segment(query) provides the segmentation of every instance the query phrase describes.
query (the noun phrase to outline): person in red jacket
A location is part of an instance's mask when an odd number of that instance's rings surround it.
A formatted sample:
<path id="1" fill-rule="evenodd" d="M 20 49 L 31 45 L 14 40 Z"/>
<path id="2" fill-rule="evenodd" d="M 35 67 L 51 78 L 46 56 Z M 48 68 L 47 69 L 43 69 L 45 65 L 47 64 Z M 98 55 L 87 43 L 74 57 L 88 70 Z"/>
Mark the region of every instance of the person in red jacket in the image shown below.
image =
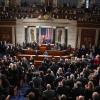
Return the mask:
<path id="1" fill-rule="evenodd" d="M 100 56 L 99 55 L 95 55 L 97 56 L 94 58 L 94 67 L 96 68 L 100 63 Z"/>

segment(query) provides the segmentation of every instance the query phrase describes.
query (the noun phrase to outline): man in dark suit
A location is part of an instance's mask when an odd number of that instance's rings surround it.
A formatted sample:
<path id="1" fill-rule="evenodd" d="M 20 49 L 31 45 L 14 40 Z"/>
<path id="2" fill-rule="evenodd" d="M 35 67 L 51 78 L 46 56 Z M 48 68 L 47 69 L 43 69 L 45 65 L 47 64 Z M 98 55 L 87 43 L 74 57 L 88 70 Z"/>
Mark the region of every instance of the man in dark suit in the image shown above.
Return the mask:
<path id="1" fill-rule="evenodd" d="M 47 72 L 46 76 L 45 77 L 45 84 L 49 84 L 53 85 L 53 84 L 55 77 L 52 75 L 51 70 L 52 69 L 48 69 Z"/>
<path id="2" fill-rule="evenodd" d="M 82 88 L 82 83 L 79 81 L 77 81 L 76 84 L 76 86 L 72 88 L 71 93 L 70 91 L 70 96 L 72 96 L 74 100 L 75 100 L 76 97 L 80 95 L 84 95 L 84 91 L 85 91 L 83 87 Z"/>
<path id="3" fill-rule="evenodd" d="M 39 76 L 39 75 L 38 71 L 35 75 L 36 76 L 32 78 L 34 79 L 32 79 L 34 87 L 40 90 L 42 89 L 42 80 Z"/>
<path id="4" fill-rule="evenodd" d="M 44 91 L 43 92 L 43 97 L 47 100 L 53 100 L 53 99 L 55 96 L 55 91 L 51 89 L 51 85 L 49 84 L 48 83 L 46 88 L 48 88 Z"/>

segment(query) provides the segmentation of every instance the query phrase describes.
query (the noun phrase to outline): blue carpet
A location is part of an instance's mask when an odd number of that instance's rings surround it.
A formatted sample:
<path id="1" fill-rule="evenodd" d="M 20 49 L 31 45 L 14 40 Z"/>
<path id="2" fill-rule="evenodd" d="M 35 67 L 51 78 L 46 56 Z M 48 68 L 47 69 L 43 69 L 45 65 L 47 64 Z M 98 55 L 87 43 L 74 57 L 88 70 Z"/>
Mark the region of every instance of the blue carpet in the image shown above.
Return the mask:
<path id="1" fill-rule="evenodd" d="M 29 88 L 29 86 L 25 84 L 24 84 L 22 88 L 19 90 L 18 91 L 17 96 L 11 96 L 10 100 L 25 100 L 27 99 L 23 96 L 27 93 L 26 92 Z"/>
<path id="2" fill-rule="evenodd" d="M 18 96 L 16 97 L 11 97 L 10 100 L 27 100 L 22 96 Z"/>

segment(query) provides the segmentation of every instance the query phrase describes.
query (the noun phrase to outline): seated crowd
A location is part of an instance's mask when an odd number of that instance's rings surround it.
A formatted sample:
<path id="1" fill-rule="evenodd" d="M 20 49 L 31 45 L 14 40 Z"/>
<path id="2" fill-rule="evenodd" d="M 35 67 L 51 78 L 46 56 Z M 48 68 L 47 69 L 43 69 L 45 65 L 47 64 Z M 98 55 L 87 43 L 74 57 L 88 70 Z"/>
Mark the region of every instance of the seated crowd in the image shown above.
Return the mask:
<path id="1" fill-rule="evenodd" d="M 66 59 L 61 58 L 59 59 L 51 58 L 53 59 L 44 58 L 43 62 L 41 64 L 37 69 L 34 64 L 34 59 L 26 59 L 25 57 L 20 59 L 19 60 L 15 54 L 11 55 L 10 54 L 6 54 L 1 56 L 0 59 L 0 100 L 7 100 L 13 96 L 14 96 L 16 100 L 16 96 L 20 96 L 22 94 L 18 94 L 21 88 L 26 84 L 27 84 L 28 88 L 25 92 L 23 96 L 25 98 L 29 100 L 100 100 L 100 57 L 96 52 L 92 53 L 92 57 L 91 54 L 91 52 L 85 52 L 85 48 L 84 51 L 82 48 L 78 50 L 80 51 L 76 53 L 70 58 Z M 6 51 L 6 49 L 4 48 L 2 49 Z M 98 48 L 98 53 L 100 52 Z M 0 46 L 0 50 L 2 51 L 1 48 Z"/>
<path id="2" fill-rule="evenodd" d="M 3 6 L 0 6 L 0 20 L 14 20 L 18 19 L 33 18 L 39 18 L 40 16 L 44 17 L 42 16 L 47 15 L 51 18 L 63 19 L 76 20 L 80 22 L 96 22 L 100 21 L 100 17 L 99 19 L 100 13 L 100 7 L 96 7 L 96 6 L 89 9 L 84 8 L 80 8 L 69 6 L 63 5 L 63 7 L 59 6 L 57 7 L 53 7 L 50 5 L 51 6 L 42 5 L 38 6 L 34 5 L 35 6 L 11 6 L 7 7 Z"/>

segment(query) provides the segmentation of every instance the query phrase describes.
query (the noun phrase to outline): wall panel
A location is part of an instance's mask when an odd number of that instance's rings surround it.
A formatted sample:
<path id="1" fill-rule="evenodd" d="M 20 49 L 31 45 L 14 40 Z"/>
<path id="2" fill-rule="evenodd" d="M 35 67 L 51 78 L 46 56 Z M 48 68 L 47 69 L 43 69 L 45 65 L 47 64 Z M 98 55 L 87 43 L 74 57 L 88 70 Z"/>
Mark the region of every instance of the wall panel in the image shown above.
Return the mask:
<path id="1" fill-rule="evenodd" d="M 6 41 L 12 43 L 12 27 L 0 27 L 0 41 Z"/>

